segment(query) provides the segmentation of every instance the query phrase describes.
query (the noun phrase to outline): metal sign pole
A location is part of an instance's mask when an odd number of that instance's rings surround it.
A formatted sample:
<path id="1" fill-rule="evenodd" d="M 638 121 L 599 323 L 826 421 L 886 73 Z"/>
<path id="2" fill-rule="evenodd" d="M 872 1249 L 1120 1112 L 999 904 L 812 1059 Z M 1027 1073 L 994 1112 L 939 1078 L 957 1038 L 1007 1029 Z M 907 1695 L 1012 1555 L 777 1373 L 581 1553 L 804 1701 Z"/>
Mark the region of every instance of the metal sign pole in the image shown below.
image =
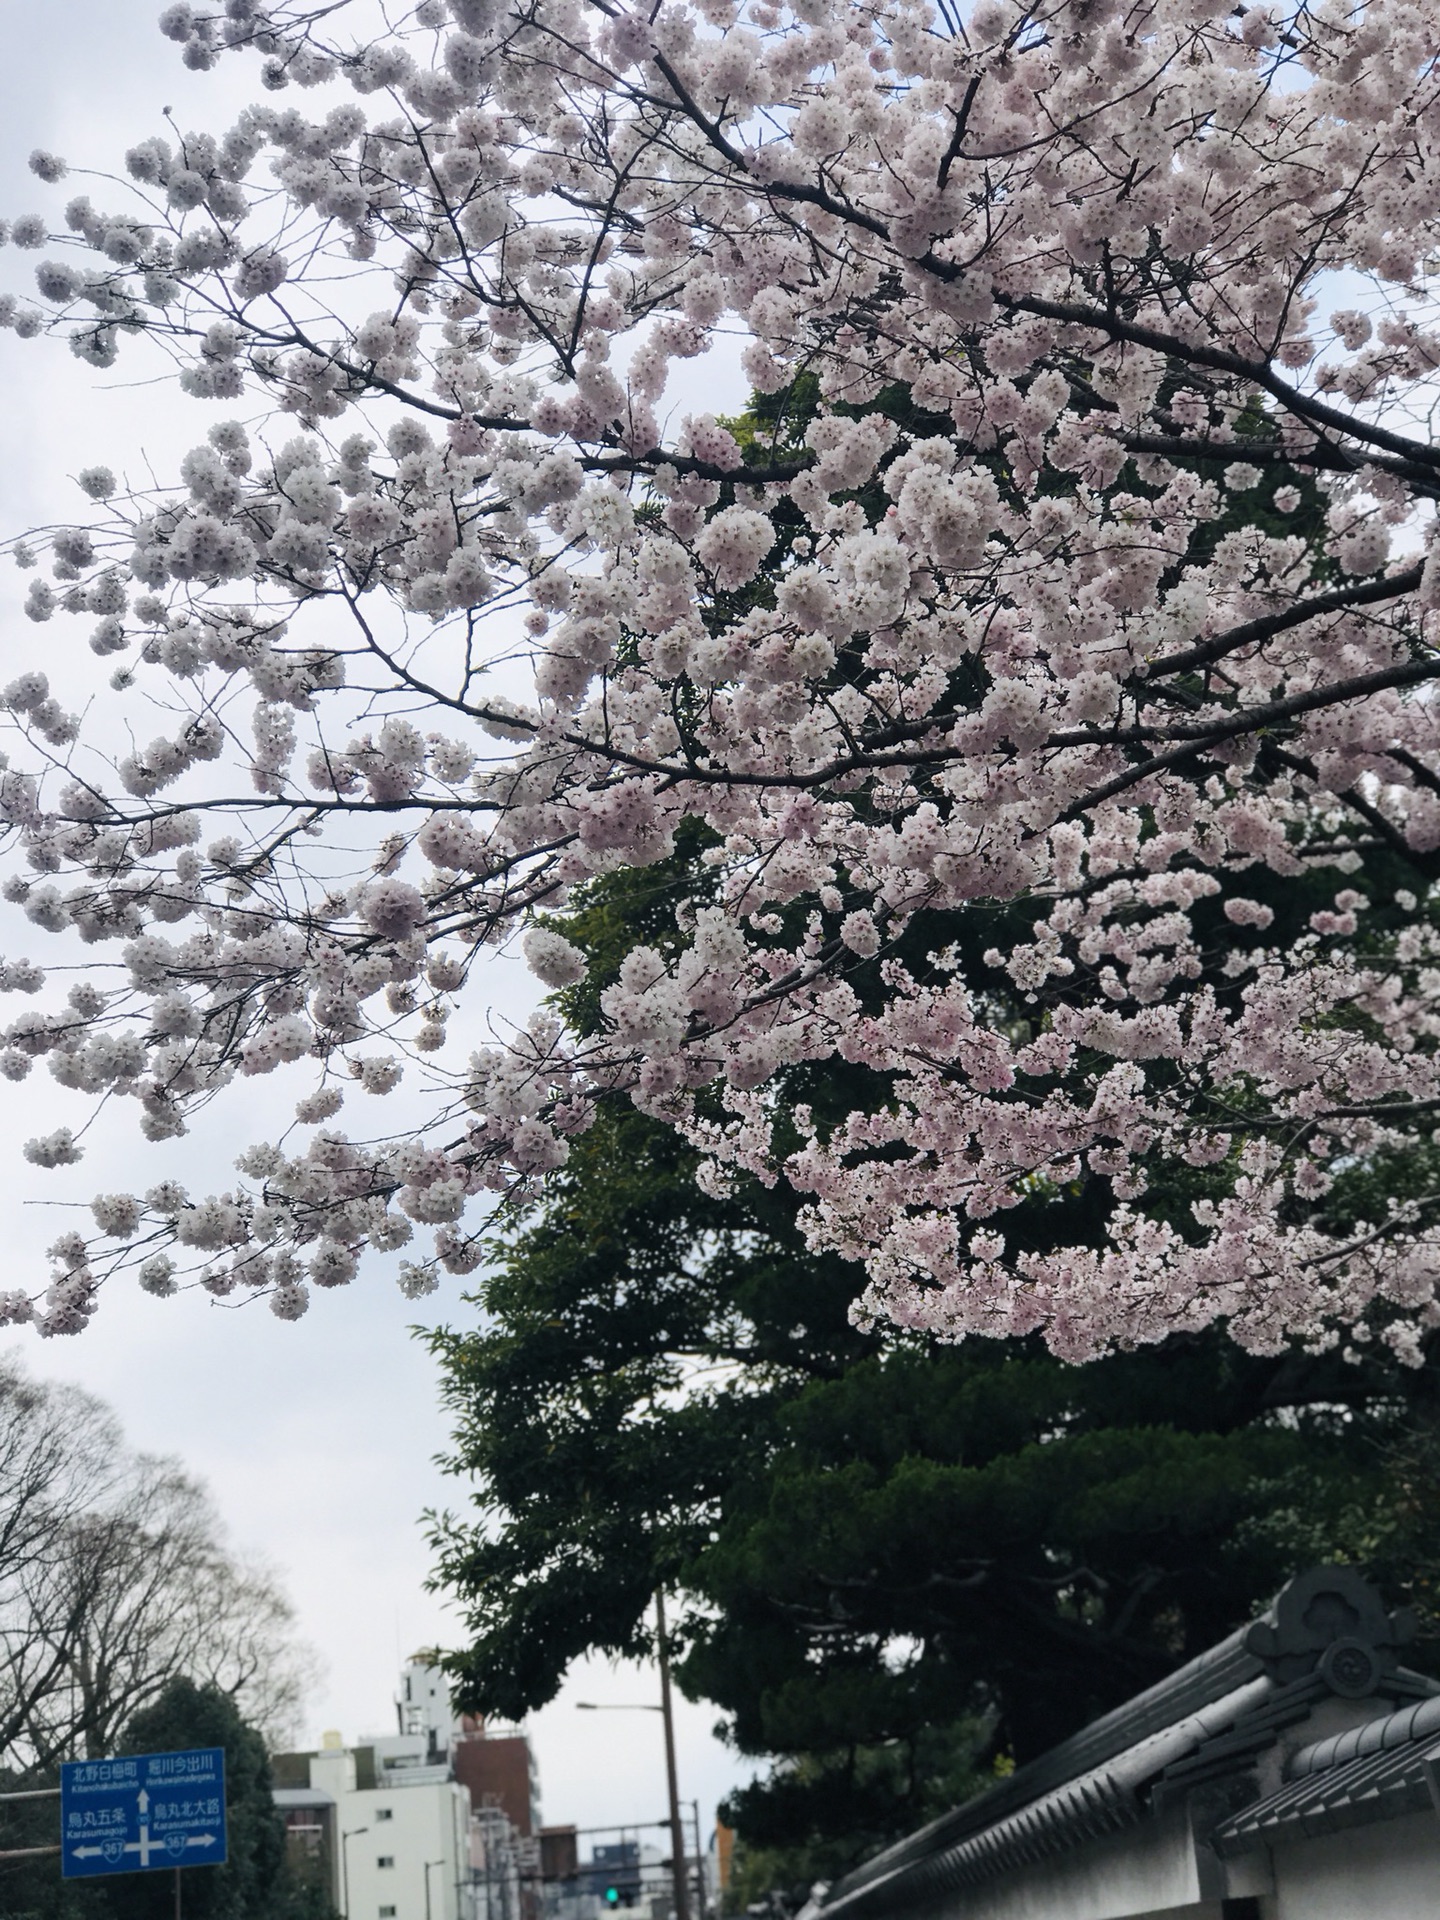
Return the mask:
<path id="1" fill-rule="evenodd" d="M 0 1803 L 23 1802 L 49 1798 L 61 1798 L 61 1787 L 53 1787 L 0 1793 Z M 59 1844 L 11 1849 L 0 1849 L 0 1861 L 18 1860 L 60 1853 L 62 1849 Z"/>

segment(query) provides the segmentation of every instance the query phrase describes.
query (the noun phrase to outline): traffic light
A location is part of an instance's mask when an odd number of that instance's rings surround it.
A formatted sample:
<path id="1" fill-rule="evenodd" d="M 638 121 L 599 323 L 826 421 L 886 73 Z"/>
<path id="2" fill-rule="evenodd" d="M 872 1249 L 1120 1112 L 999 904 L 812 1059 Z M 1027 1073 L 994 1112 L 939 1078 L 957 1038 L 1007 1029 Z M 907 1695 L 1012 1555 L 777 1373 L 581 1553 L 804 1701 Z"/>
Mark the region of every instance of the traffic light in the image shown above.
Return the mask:
<path id="1" fill-rule="evenodd" d="M 603 1915 L 618 1915 L 621 1909 L 632 1909 L 640 1901 L 642 1882 L 638 1842 L 622 1841 L 616 1844 L 595 1847 L 584 1880 L 585 1890 L 600 1901 Z"/>

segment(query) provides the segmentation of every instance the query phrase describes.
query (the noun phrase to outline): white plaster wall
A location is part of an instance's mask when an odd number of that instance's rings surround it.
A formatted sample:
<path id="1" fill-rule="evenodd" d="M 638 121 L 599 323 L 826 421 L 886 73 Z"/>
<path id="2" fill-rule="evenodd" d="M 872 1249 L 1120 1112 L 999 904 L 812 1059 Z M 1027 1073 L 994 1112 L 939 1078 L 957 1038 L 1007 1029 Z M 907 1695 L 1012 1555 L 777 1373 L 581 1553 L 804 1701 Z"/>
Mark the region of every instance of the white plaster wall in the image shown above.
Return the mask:
<path id="1" fill-rule="evenodd" d="M 1440 1913 L 1440 1815 L 1430 1812 L 1311 1839 L 1273 1852 L 1275 1895 L 1266 1905 L 1266 1920 L 1436 1920 Z"/>
<path id="2" fill-rule="evenodd" d="M 927 1910 L 925 1920 L 1161 1920 L 1219 1920 L 1220 1903 L 1202 1901 L 1194 1846 L 1185 1809 L 1175 1811 L 1051 1860 L 1016 1869 L 978 1887 L 964 1889 Z M 1440 1920 L 1439 1902 L 1429 1920 Z"/>

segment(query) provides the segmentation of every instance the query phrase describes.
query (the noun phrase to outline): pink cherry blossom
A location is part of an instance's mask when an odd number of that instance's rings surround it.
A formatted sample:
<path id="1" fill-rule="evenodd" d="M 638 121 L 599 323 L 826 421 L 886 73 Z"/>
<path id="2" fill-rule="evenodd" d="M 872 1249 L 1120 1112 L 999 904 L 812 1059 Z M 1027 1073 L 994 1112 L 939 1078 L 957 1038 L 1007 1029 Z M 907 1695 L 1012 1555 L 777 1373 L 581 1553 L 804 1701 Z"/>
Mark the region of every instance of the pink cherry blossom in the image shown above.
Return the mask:
<path id="1" fill-rule="evenodd" d="M 1430 101 L 1438 0 L 1292 12 L 1063 0 L 1043 14 L 988 0 L 965 20 L 930 0 L 616 8 L 587 0 L 431 0 L 377 40 L 368 8 L 254 0 L 211 19 L 178 5 L 160 23 L 192 70 L 256 58 L 262 99 L 227 126 L 140 139 L 115 182 L 66 199 L 63 159 L 31 159 L 55 204 L 10 222 L 15 245 L 40 252 L 35 299 L 0 302 L 0 325 L 67 340 L 87 375 L 158 340 L 194 400 L 235 404 L 158 487 L 131 495 L 108 468 L 79 467 L 76 522 L 11 544 L 47 642 L 104 658 L 126 737 L 66 711 L 36 668 L 4 688 L 6 895 L 41 938 L 115 958 L 68 994 L 25 955 L 0 966 L 0 988 L 34 997 L 0 1033 L 0 1075 L 43 1070 L 82 1100 L 128 1100 L 142 1136 L 163 1144 L 237 1077 L 311 1075 L 283 1141 L 249 1146 L 224 1192 L 98 1196 L 94 1236 L 57 1240 L 50 1283 L 0 1297 L 0 1320 L 78 1332 L 108 1275 L 133 1268 L 149 1292 L 263 1290 L 282 1319 L 401 1246 L 407 1295 L 474 1269 L 485 1206 L 560 1167 L 600 1096 L 622 1091 L 700 1146 L 711 1192 L 745 1171 L 795 1186 L 811 1240 L 856 1262 L 857 1314 L 954 1337 L 1037 1331 L 1070 1358 L 1219 1321 L 1253 1349 L 1378 1337 L 1411 1361 L 1440 1319 L 1440 1197 L 1426 1178 L 1440 1085 L 1438 453 L 1426 430 L 1440 354 L 1432 285 L 1440 244 L 1440 135 Z M 667 860 L 690 825 L 704 847 L 672 933 L 636 944 L 579 1034 L 552 1007 L 465 1059 L 450 1038 L 455 997 L 485 997 L 485 954 L 512 940 L 563 1005 L 587 964 L 557 918 L 590 879 Z M 758 394 L 816 394 L 772 437 L 676 404 L 677 373 L 734 336 Z M 857 1067 L 876 1091 L 835 1123 L 776 1132 L 787 1076 Z M 1074 1189 L 1102 1195 L 1103 1239 L 1038 1246 L 1011 1222 Z M 339 1131 L 343 1085 L 380 1098 L 402 1083 L 430 1106 L 387 1138 Z M 79 1160 L 80 1127 L 29 1142 L 36 1167 Z M 1195 1199 L 1177 1220 L 1162 1202 L 1183 1171 Z"/>

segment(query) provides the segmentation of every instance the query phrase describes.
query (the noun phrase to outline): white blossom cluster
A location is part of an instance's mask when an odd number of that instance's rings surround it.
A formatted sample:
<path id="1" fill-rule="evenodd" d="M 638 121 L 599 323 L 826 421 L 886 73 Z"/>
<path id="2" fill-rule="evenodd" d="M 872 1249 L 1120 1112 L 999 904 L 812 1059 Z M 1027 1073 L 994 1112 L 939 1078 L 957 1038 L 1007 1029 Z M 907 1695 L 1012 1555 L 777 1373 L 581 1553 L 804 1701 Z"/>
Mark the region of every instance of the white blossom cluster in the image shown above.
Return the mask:
<path id="1" fill-rule="evenodd" d="M 2 691 L 16 746 L 0 775 L 0 821 L 18 857 L 3 890 L 40 932 L 112 947 L 124 967 L 55 999 L 31 962 L 8 961 L 0 986 L 41 997 L 0 1035 L 0 1073 L 135 1102 L 141 1132 L 163 1142 L 234 1078 L 311 1066 L 293 1140 L 247 1151 L 234 1190 L 194 1200 L 169 1185 L 95 1201 L 96 1237 L 62 1236 L 48 1293 L 6 1295 L 0 1313 L 58 1334 L 85 1324 L 105 1273 L 132 1265 L 147 1291 L 260 1289 L 284 1319 L 355 1275 L 364 1250 L 399 1251 L 407 1295 L 472 1268 L 483 1200 L 560 1167 L 600 1093 L 622 1090 L 705 1146 L 714 1188 L 742 1168 L 805 1193 L 811 1237 L 859 1263 L 860 1313 L 959 1335 L 1037 1330 L 1069 1356 L 1223 1319 L 1251 1347 L 1380 1337 L 1411 1359 L 1440 1320 L 1440 1186 L 1427 1175 L 1440 1085 L 1440 846 L 1438 451 L 1422 429 L 1440 357 L 1431 286 L 1440 249 L 1440 133 L 1431 104 L 1438 0 L 1227 11 L 1204 0 L 976 0 L 665 0 L 653 10 L 575 0 L 424 0 L 381 38 L 347 40 L 355 4 L 170 5 L 160 24 L 193 70 L 253 54 L 266 98 L 225 129 L 142 140 L 124 159 L 131 186 L 9 222 L 10 243 L 37 252 L 36 302 L 0 301 L 0 325 L 58 333 L 93 368 L 159 337 L 195 403 L 225 410 L 158 491 L 82 467 L 80 523 L 15 545 L 34 621 L 73 615 L 120 693 L 159 694 L 174 723 L 111 765 L 33 671 Z M 449 1061 L 447 1019 L 484 949 L 517 933 L 537 979 L 563 996 L 586 972 L 556 913 L 595 877 L 668 859 L 684 826 L 702 831 L 704 886 L 681 906 L 676 940 L 630 951 L 582 1035 L 548 1009 L 510 1042 Z M 736 331 L 759 404 L 748 427 L 673 409 L 672 373 Z M 775 1092 L 789 1074 L 842 1060 L 880 1090 L 836 1126 L 802 1113 L 799 1151 L 778 1143 Z M 1082 1187 L 1105 1192 L 1106 1239 L 1010 1247 L 1002 1217 L 1023 1200 Z M 412 1061 L 432 1095 L 430 1121 L 366 1145 L 333 1126 L 347 1087 L 388 1095 Z M 1216 1176 L 1178 1224 L 1155 1200 L 1168 1168 Z M 1325 892 L 1299 938 L 1271 934 L 1285 886 Z M 493 685 L 523 630 L 534 684 L 518 699 Z M 82 1149 L 65 1128 L 25 1148 L 35 1166 L 68 1166 Z M 63 200 L 64 160 L 37 152 L 31 171 Z M 1322 321 L 1326 276 L 1346 275 L 1348 307 Z M 1341 1205 L 1358 1166 L 1388 1197 Z M 336 281 L 365 290 L 353 313 L 327 305 Z"/>

